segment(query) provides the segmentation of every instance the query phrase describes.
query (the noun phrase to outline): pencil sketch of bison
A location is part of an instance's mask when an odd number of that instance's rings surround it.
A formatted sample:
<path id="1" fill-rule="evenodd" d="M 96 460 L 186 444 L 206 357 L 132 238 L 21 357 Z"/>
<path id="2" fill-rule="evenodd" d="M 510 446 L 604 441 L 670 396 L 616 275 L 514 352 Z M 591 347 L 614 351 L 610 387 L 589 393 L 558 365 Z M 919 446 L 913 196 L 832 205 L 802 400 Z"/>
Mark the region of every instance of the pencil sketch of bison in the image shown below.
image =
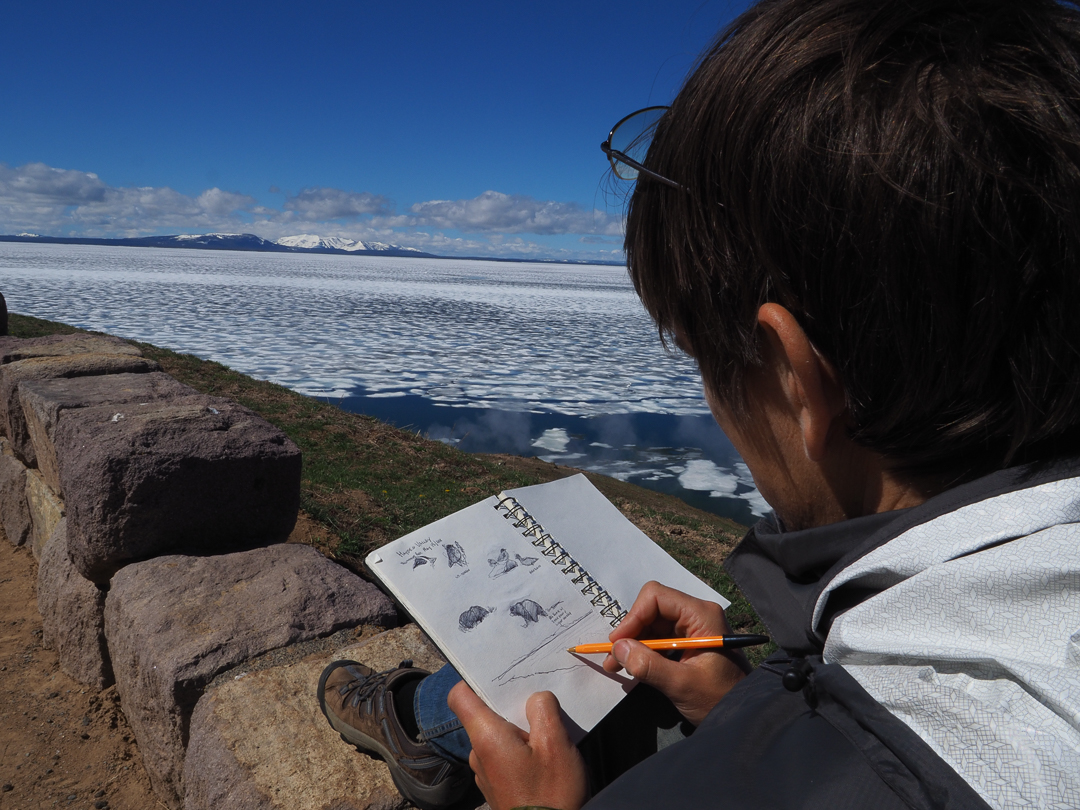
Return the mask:
<path id="1" fill-rule="evenodd" d="M 474 629 L 490 614 L 496 611 L 495 607 L 486 608 L 481 606 L 475 605 L 460 614 L 459 619 L 459 626 L 461 630 L 466 632 Z"/>
<path id="2" fill-rule="evenodd" d="M 511 615 L 517 616 L 524 619 L 524 627 L 528 627 L 530 623 L 537 623 L 541 616 L 547 617 L 547 613 L 543 609 L 540 604 L 530 599 L 525 599 L 511 605 L 510 610 Z"/>

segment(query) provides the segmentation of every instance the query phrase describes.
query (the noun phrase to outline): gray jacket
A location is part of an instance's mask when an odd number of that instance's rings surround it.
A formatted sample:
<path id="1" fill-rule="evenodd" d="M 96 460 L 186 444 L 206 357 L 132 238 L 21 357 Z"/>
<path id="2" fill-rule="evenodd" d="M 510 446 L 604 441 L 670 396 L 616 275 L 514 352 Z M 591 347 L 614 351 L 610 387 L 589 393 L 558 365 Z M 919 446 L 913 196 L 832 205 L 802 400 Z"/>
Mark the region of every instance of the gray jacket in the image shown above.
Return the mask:
<path id="1" fill-rule="evenodd" d="M 595 798 L 589 807 L 874 807 L 1080 808 L 1080 461 L 1039 469 L 1008 469 L 949 491 L 918 507 L 800 532 L 782 532 L 771 522 L 758 523 L 729 560 L 728 567 L 783 649 L 727 695 L 690 738 L 662 751 L 631 770 Z"/>

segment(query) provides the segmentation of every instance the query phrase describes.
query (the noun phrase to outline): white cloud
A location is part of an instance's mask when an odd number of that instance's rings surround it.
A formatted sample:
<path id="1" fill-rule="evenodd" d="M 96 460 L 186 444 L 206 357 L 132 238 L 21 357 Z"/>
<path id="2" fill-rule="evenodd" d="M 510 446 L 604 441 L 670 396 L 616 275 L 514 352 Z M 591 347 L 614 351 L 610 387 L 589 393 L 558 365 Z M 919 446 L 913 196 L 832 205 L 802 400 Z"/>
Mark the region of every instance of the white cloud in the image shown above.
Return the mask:
<path id="1" fill-rule="evenodd" d="M 541 235 L 564 234 L 599 234 L 616 237 L 621 234 L 621 220 L 599 210 L 587 211 L 575 203 L 541 201 L 522 195 L 511 195 L 489 190 L 472 199 L 451 201 L 438 200 L 416 203 L 410 209 L 413 216 L 407 220 L 409 224 L 419 227 L 433 227 L 457 230 L 467 233 L 529 233 Z"/>
<path id="2" fill-rule="evenodd" d="M 0 163 L 0 205 L 24 201 L 39 205 L 74 205 L 102 201 L 109 189 L 95 174 L 69 170 L 56 169 L 40 163 L 33 163 L 14 170 Z"/>
<path id="3" fill-rule="evenodd" d="M 93 173 L 53 168 L 37 162 L 12 169 L 0 163 L 0 231 L 28 230 L 53 235 L 137 235 L 171 229 L 183 230 L 218 229 L 222 223 L 236 221 L 235 213 L 253 208 L 256 200 L 249 196 L 214 188 L 205 191 L 197 197 L 188 196 L 166 187 L 158 188 L 110 187 Z"/>
<path id="4" fill-rule="evenodd" d="M 301 233 L 317 233 L 322 236 L 392 243 L 443 255 L 546 259 L 623 259 L 618 245 L 622 220 L 600 211 L 589 211 L 576 204 L 536 200 L 526 196 L 489 191 L 471 200 L 435 200 L 414 204 L 407 213 L 395 214 L 392 202 L 383 195 L 312 186 L 287 197 L 280 208 L 261 205 L 251 196 L 214 187 L 192 196 L 167 187 L 114 187 L 93 173 L 34 163 L 12 168 L 0 163 L 0 233 L 31 232 L 53 236 L 122 237 L 174 233 L 247 232 L 272 240 Z M 528 239 L 530 233 L 542 237 L 581 234 L 585 244 L 612 245 L 612 250 L 571 251 Z"/>
<path id="5" fill-rule="evenodd" d="M 389 199 L 381 195 L 375 195 L 368 192 L 349 192 L 332 188 L 305 188 L 295 195 L 287 197 L 284 207 L 286 211 L 292 211 L 305 220 L 314 221 L 354 218 L 363 215 L 388 215 L 392 213 L 392 207 Z"/>
<path id="6" fill-rule="evenodd" d="M 217 187 L 204 191 L 196 200 L 197 205 L 207 213 L 218 216 L 226 216 L 235 211 L 250 209 L 255 203 L 254 198 L 237 193 L 223 191 Z"/>

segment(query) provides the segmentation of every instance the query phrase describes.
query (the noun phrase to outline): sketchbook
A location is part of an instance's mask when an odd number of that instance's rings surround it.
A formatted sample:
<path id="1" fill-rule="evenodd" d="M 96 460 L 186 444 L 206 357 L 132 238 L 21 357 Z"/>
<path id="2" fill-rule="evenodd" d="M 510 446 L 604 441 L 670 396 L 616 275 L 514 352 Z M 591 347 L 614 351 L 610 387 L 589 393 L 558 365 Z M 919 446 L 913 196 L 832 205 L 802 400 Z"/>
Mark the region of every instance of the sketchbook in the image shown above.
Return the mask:
<path id="1" fill-rule="evenodd" d="M 625 673 L 607 674 L 601 667 L 603 656 L 569 654 L 566 648 L 583 643 L 604 641 L 633 603 L 643 585 L 651 579 L 727 608 L 729 602 L 674 560 L 629 521 L 582 474 L 540 485 L 508 490 L 415 531 L 369 554 L 365 563 L 428 634 L 475 692 L 496 712 L 527 731 L 524 707 L 528 695 L 548 689 L 558 697 L 575 743 L 594 727 L 636 684 Z"/>

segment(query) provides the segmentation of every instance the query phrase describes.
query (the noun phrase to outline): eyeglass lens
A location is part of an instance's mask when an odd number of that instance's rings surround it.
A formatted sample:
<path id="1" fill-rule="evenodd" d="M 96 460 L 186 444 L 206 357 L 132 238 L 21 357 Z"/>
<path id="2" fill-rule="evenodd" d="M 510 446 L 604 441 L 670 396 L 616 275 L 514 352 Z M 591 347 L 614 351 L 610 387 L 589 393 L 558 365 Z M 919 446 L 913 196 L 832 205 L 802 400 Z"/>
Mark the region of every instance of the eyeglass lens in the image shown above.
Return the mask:
<path id="1" fill-rule="evenodd" d="M 643 164 L 654 134 L 656 125 L 667 110 L 667 107 L 650 107 L 632 114 L 618 123 L 611 131 L 609 138 L 611 148 L 622 153 L 637 163 Z M 638 169 L 624 163 L 614 155 L 610 156 L 613 169 L 617 176 L 625 180 L 636 180 L 639 174 Z"/>

